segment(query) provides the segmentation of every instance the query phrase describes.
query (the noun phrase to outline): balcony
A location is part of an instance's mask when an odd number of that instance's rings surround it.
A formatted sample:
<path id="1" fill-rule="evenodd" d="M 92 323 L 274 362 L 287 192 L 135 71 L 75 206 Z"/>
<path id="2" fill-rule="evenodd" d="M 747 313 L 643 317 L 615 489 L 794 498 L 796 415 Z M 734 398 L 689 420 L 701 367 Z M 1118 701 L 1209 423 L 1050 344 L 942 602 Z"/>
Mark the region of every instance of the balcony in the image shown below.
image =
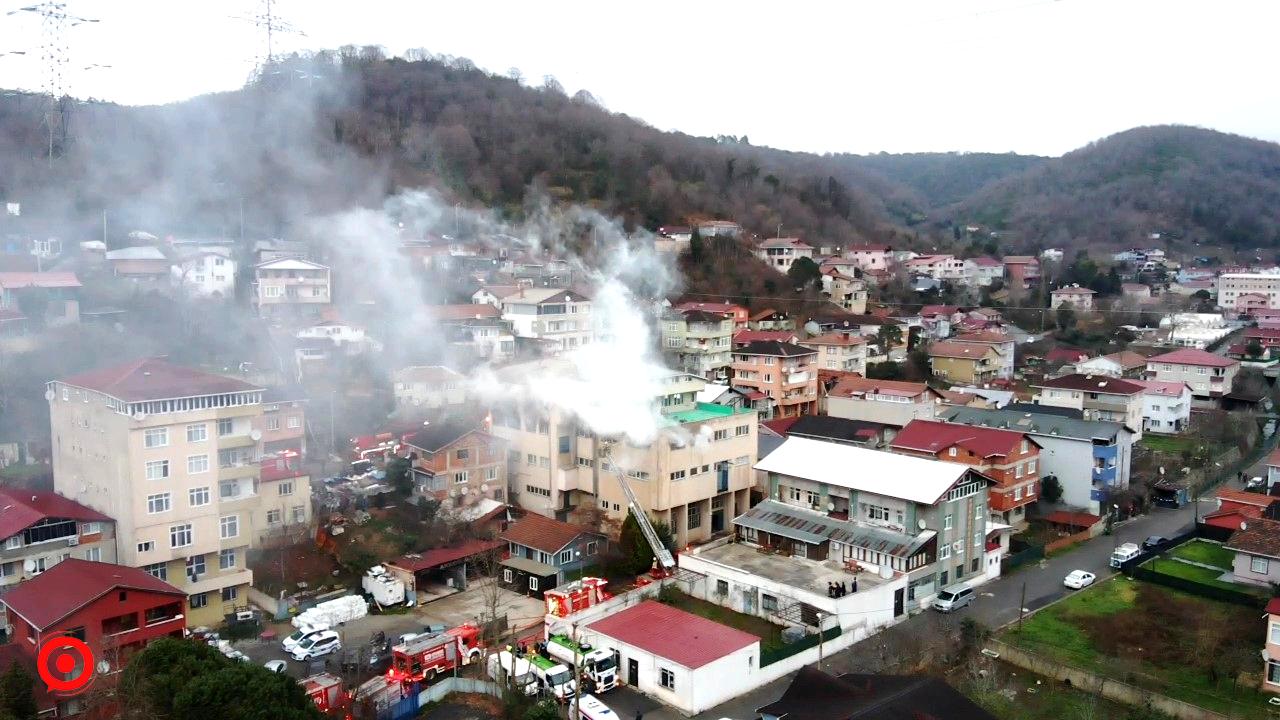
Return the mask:
<path id="1" fill-rule="evenodd" d="M 218 477 L 219 481 L 231 481 L 251 478 L 256 480 L 260 475 L 260 464 L 253 462 L 220 467 L 218 470 Z"/>
<path id="2" fill-rule="evenodd" d="M 1084 410 L 1096 410 L 1115 414 L 1121 416 L 1127 415 L 1128 407 L 1124 402 L 1116 402 L 1100 399 L 1091 399 L 1085 398 L 1082 405 Z"/>
<path id="3" fill-rule="evenodd" d="M 257 441 L 247 434 L 235 434 L 219 437 L 217 441 L 219 450 L 247 448 L 256 446 Z"/>
<path id="4" fill-rule="evenodd" d="M 257 480 L 242 479 L 237 481 L 226 481 L 220 482 L 219 489 L 219 498 L 220 502 L 232 502 L 258 497 L 258 485 Z"/>

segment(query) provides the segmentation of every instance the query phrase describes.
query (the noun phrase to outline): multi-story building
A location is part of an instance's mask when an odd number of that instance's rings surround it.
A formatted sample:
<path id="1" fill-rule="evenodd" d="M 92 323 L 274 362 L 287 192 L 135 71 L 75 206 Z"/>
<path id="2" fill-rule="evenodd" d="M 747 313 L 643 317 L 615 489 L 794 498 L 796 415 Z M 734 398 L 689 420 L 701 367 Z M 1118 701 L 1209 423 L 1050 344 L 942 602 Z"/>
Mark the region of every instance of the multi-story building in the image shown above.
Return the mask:
<path id="1" fill-rule="evenodd" d="M 151 358 L 49 382 L 47 395 L 50 405 L 55 490 L 116 520 L 119 563 L 141 569 L 182 589 L 189 597 L 189 618 L 193 624 L 217 624 L 227 611 L 247 603 L 245 593 L 253 574 L 246 566 L 246 553 L 264 530 L 254 525 L 261 502 L 259 483 L 262 434 L 253 427 L 262 414 L 262 387 Z"/>
<path id="2" fill-rule="evenodd" d="M 918 256 L 906 261 L 905 266 L 910 273 L 929 277 L 935 280 L 962 281 L 966 279 L 966 265 L 965 261 L 948 254 Z"/>
<path id="3" fill-rule="evenodd" d="M 986 345 L 992 347 L 997 353 L 995 378 L 1008 380 L 1013 378 L 1015 365 L 1015 340 L 1011 335 L 1001 332 L 988 330 L 959 334 L 949 338 L 948 342 L 976 345 Z"/>
<path id="4" fill-rule="evenodd" d="M 263 458 L 260 463 L 259 491 L 261 500 L 251 511 L 251 527 L 255 528 L 261 541 L 265 542 L 278 540 L 283 537 L 294 539 L 307 532 L 311 525 L 312 515 L 310 496 L 310 477 L 303 467 L 301 458 L 289 452 Z"/>
<path id="5" fill-rule="evenodd" d="M 0 492 L 0 551 L 0 589 L 5 589 L 45 572 L 61 561 L 72 557 L 111 563 L 116 561 L 115 523 L 106 515 L 53 492 L 7 488 Z"/>
<path id="6" fill-rule="evenodd" d="M 1133 381 L 1106 376 L 1071 374 L 1056 378 L 1045 380 L 1034 386 L 1040 391 L 1035 399 L 1038 404 L 1050 407 L 1070 408 L 1081 411 L 1084 420 L 1098 420 L 1120 423 L 1135 433 L 1135 440 L 1140 439 L 1143 427 L 1143 401 L 1144 387 Z"/>
<path id="7" fill-rule="evenodd" d="M 329 267 L 303 259 L 287 258 L 265 262 L 255 266 L 255 284 L 254 301 L 260 314 L 265 316 L 294 315 L 315 316 L 332 302 L 331 273 Z"/>
<path id="8" fill-rule="evenodd" d="M 502 318 L 510 323 L 516 337 L 541 339 L 555 352 L 569 351 L 592 343 L 597 334 L 593 320 L 591 299 L 575 291 L 553 288 L 521 288 L 502 300 Z"/>
<path id="9" fill-rule="evenodd" d="M 976 469 L 994 481 L 989 490 L 988 505 L 991 521 L 1022 527 L 1026 525 L 1026 506 L 1039 499 L 1040 493 L 1039 443 L 1025 433 L 989 428 L 972 427 L 925 420 L 916 420 L 908 424 L 895 436 L 890 445 L 892 450 L 900 453 L 967 465 Z"/>
<path id="10" fill-rule="evenodd" d="M 1168 382 L 1181 382 L 1190 386 L 1194 398 L 1207 399 L 1218 398 L 1231 391 L 1240 362 L 1195 348 L 1185 348 L 1148 358 L 1146 369 L 1146 379 Z"/>
<path id="11" fill-rule="evenodd" d="M 1272 598 L 1266 605 L 1265 610 L 1267 625 L 1266 637 L 1262 653 L 1263 665 L 1263 683 L 1262 688 L 1265 692 L 1280 693 L 1280 598 Z"/>
<path id="12" fill-rule="evenodd" d="M 1280 308 L 1280 274 L 1262 273 L 1224 273 L 1217 278 L 1217 306 L 1226 309 L 1235 310 L 1240 309 L 1240 298 L 1244 296 L 1258 296 L 1266 303 L 1261 306 L 1269 309 Z"/>
<path id="13" fill-rule="evenodd" d="M 466 379 L 463 375 L 445 366 L 435 365 L 431 366 L 411 366 L 395 371 L 393 393 L 397 407 L 409 410 L 419 408 L 439 408 L 466 403 L 467 395 L 465 385 Z"/>
<path id="14" fill-rule="evenodd" d="M 934 375 L 952 382 L 967 384 L 985 384 L 998 377 L 1001 357 L 991 344 L 944 341 L 933 342 L 928 349 L 931 370 Z"/>
<path id="15" fill-rule="evenodd" d="M 988 257 L 967 258 L 965 273 L 972 283 L 980 287 L 987 287 L 995 280 L 1004 278 L 1005 266 L 1001 261 Z"/>
<path id="16" fill-rule="evenodd" d="M 916 419 L 934 419 L 941 404 L 941 395 L 925 383 L 879 380 L 855 376 L 844 376 L 825 392 L 825 414 L 837 417 L 901 427 Z"/>
<path id="17" fill-rule="evenodd" d="M 805 339 L 798 344 L 818 352 L 817 362 L 820 369 L 846 371 L 865 375 L 867 347 L 867 338 L 855 332 L 833 332 Z"/>
<path id="18" fill-rule="evenodd" d="M 749 324 L 749 312 L 746 307 L 732 303 L 700 302 L 683 302 L 673 308 L 678 311 L 696 310 L 731 316 L 735 331 L 747 329 Z"/>
<path id="19" fill-rule="evenodd" d="M 804 258 L 813 259 L 814 248 L 797 238 L 772 238 L 760 242 L 755 252 L 756 256 L 781 273 L 786 274 L 797 259 Z"/>
<path id="20" fill-rule="evenodd" d="M 576 507 L 596 508 L 612 521 L 624 520 L 629 503 L 615 473 L 624 471 L 641 507 L 652 517 L 670 524 L 679 545 L 703 540 L 728 528 L 733 517 L 749 508 L 750 488 L 754 486 L 753 464 L 756 457 L 758 420 L 756 411 L 696 402 L 696 396 L 706 385 L 706 380 L 687 374 L 671 374 L 654 401 L 662 426 L 656 439 L 643 445 L 623 438 L 598 438 L 584 422 L 557 406 L 522 408 L 512 405 L 494 407 L 492 433 L 508 442 L 508 483 L 511 504 L 564 521 Z M 540 373 L 571 373 L 573 368 L 554 360 L 541 363 Z M 523 364 L 499 371 L 525 378 L 531 370 Z"/>
<path id="21" fill-rule="evenodd" d="M 204 248 L 187 255 L 174 266 L 175 281 L 189 294 L 202 297 L 231 298 L 235 297 L 236 264 L 228 248 Z"/>
<path id="22" fill-rule="evenodd" d="M 1051 290 L 1051 309 L 1057 309 L 1064 306 L 1068 306 L 1078 311 L 1092 311 L 1095 291 L 1077 285 Z"/>
<path id="23" fill-rule="evenodd" d="M 868 297 L 866 283 L 862 280 L 842 272 L 834 267 L 827 267 L 822 270 L 821 281 L 823 285 L 823 292 L 827 295 L 831 302 L 852 313 L 861 314 L 866 312 L 867 301 Z"/>
<path id="24" fill-rule="evenodd" d="M 730 315 L 700 310 L 673 310 L 663 314 L 661 335 L 663 353 L 671 356 L 676 367 L 714 382 L 722 382 L 728 378 L 728 369 L 730 365 L 734 322 Z"/>
<path id="25" fill-rule="evenodd" d="M 817 350 L 790 343 L 771 341 L 757 341 L 733 350 L 733 387 L 764 393 L 770 399 L 772 417 L 789 417 L 813 413 L 817 405 Z"/>
<path id="26" fill-rule="evenodd" d="M 863 270 L 887 270 L 892 262 L 892 248 L 887 245 L 868 244 L 864 245 L 852 245 L 845 250 L 844 257 L 852 261 Z"/>
<path id="27" fill-rule="evenodd" d="M 410 453 L 415 490 L 417 494 L 435 499 L 447 507 L 462 508 L 474 504 L 483 498 L 506 502 L 507 486 L 507 470 L 506 443 L 500 438 L 487 432 L 475 423 L 446 420 L 428 423 L 425 428 L 406 438 L 402 452 Z"/>
<path id="28" fill-rule="evenodd" d="M 1192 399 L 1191 388 L 1184 382 L 1164 382 L 1152 380 L 1129 380 L 1143 388 L 1142 399 L 1143 431 L 1169 434 L 1182 432 L 1188 429 Z"/>
<path id="29" fill-rule="evenodd" d="M 1093 514 L 1104 514 L 1112 494 L 1123 491 L 1129 486 L 1133 439 L 1133 433 L 1122 424 L 1102 421 L 1090 421 L 1044 413 L 1026 412 L 1020 409 L 983 409 L 968 407 L 949 407 L 941 410 L 938 417 L 946 422 L 975 427 L 987 427 L 1018 432 L 1031 436 L 1041 447 L 1039 462 L 1041 480 L 1051 477 L 1057 478 L 1063 491 L 1062 502 L 1067 505 L 1082 508 Z"/>
<path id="30" fill-rule="evenodd" d="M 1034 283 L 1040 280 L 1040 262 L 1035 256 L 1006 256 L 1002 259 L 1005 270 L 1005 274 L 1010 286 L 1021 289 L 1027 289 Z"/>
<path id="31" fill-rule="evenodd" d="M 279 386 L 263 390 L 262 400 L 262 414 L 252 420 L 253 428 L 261 434 L 262 448 L 263 453 L 271 455 L 294 452 L 299 456 L 306 456 L 306 424 L 305 407 L 308 401 L 304 390 L 298 386 Z"/>

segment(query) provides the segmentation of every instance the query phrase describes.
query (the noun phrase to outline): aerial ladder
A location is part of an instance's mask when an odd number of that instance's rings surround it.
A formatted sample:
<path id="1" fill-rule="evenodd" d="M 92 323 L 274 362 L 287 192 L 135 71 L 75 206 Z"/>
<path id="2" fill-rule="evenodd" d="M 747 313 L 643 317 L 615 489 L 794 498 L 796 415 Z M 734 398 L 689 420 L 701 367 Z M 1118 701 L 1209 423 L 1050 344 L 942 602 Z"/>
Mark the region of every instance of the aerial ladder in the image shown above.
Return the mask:
<path id="1" fill-rule="evenodd" d="M 663 577 L 670 575 L 675 567 L 675 561 L 672 554 L 661 541 L 647 514 L 641 507 L 635 494 L 628 481 L 625 473 L 612 459 L 610 451 L 613 444 L 602 442 L 601 460 L 609 463 L 610 467 L 617 477 L 620 485 L 626 497 L 630 512 L 634 515 L 642 533 L 648 542 L 655 557 L 657 575 Z"/>

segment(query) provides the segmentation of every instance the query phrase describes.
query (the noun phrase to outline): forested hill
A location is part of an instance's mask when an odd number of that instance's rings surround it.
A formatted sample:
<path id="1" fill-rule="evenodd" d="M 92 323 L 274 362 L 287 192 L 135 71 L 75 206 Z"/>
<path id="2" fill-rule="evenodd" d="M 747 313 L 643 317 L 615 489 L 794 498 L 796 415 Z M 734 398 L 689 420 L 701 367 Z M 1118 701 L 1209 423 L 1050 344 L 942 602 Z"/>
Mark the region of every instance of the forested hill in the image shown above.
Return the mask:
<path id="1" fill-rule="evenodd" d="M 912 189 L 927 208 L 942 207 L 962 201 L 992 183 L 1037 167 L 1048 158 L 1010 153 L 954 153 L 925 153 L 854 155 L 839 155 L 835 159 L 859 170 L 869 170 L 882 175 L 888 180 Z"/>
<path id="2" fill-rule="evenodd" d="M 991 184 L 935 217 L 943 222 L 976 222 L 995 228 L 1016 229 L 1019 235 L 1047 246 L 1083 248 L 1101 243 L 1119 245 L 1141 244 L 1154 231 L 1174 240 L 1246 249 L 1280 247 L 1280 145 L 1204 129 L 1176 126 L 1155 126 L 1119 133 Z"/>

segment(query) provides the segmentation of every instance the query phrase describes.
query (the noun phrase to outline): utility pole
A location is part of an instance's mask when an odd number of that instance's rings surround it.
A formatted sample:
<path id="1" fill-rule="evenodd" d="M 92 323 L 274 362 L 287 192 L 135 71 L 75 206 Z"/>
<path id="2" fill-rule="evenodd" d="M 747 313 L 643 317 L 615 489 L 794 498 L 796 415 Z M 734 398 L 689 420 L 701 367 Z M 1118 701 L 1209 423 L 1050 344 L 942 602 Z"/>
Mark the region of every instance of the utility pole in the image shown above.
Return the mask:
<path id="1" fill-rule="evenodd" d="M 578 635 L 578 625 L 575 621 L 572 626 L 572 639 L 574 646 L 574 664 L 575 696 L 571 708 L 571 712 L 569 720 L 580 720 L 581 715 L 580 710 L 580 701 L 582 696 L 581 683 L 581 663 L 579 655 L 580 651 Z"/>
<path id="2" fill-rule="evenodd" d="M 1021 594 L 1019 607 L 1018 630 L 1021 631 L 1025 611 L 1026 597 L 1026 585 L 1024 580 L 1021 589 Z"/>
<path id="3" fill-rule="evenodd" d="M 107 210 L 104 206 L 102 213 L 102 241 L 105 247 L 107 241 Z"/>

